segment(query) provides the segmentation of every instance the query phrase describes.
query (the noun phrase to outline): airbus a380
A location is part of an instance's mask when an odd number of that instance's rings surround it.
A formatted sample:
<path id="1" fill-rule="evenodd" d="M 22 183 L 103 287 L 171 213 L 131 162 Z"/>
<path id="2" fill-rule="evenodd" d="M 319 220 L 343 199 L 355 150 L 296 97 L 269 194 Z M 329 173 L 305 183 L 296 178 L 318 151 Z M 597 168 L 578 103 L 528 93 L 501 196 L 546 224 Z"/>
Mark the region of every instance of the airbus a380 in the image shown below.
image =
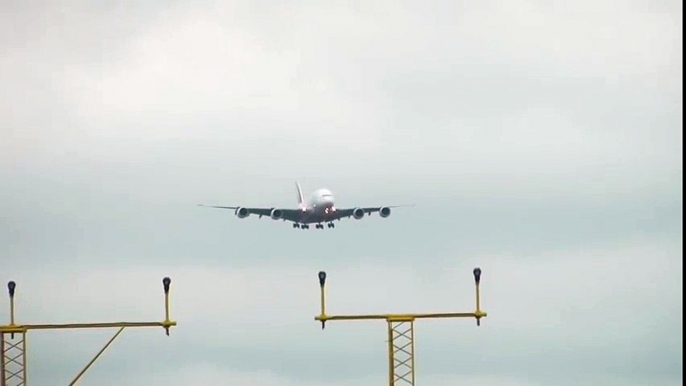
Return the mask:
<path id="1" fill-rule="evenodd" d="M 378 212 L 382 218 L 388 217 L 391 213 L 391 208 L 414 205 L 399 205 L 393 206 L 371 207 L 337 208 L 334 204 L 334 198 L 332 193 L 327 189 L 319 189 L 314 192 L 307 201 L 304 199 L 300 185 L 296 182 L 298 205 L 296 209 L 277 208 L 273 207 L 269 208 L 255 208 L 223 206 L 199 205 L 207 207 L 234 210 L 237 217 L 242 219 L 247 217 L 252 214 L 259 217 L 268 216 L 274 220 L 293 221 L 293 228 L 309 229 L 309 225 L 314 223 L 316 229 L 324 229 L 324 223 L 326 223 L 328 228 L 335 228 L 333 221 L 351 217 L 358 220 L 362 219 L 365 214 L 370 215 L 374 212 Z"/>

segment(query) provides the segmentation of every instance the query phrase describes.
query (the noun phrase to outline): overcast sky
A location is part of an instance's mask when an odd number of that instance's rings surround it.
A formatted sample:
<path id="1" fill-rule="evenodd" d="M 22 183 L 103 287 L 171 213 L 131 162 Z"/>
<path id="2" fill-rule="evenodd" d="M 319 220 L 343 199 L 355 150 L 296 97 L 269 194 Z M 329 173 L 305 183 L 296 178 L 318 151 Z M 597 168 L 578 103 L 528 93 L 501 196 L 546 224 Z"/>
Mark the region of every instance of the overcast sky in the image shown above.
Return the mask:
<path id="1" fill-rule="evenodd" d="M 172 317 L 180 323 L 167 338 L 162 330 L 127 329 L 83 378 L 83 385 L 188 385 L 361 386 L 385 384 L 387 368 L 384 322 L 331 322 L 323 332 L 313 318 L 318 312 L 318 270 L 328 271 L 328 309 L 331 313 L 473 311 L 473 267 L 483 268 L 482 305 L 489 315 L 478 329 L 472 320 L 421 321 L 416 324 L 417 384 L 424 386 L 465 385 L 681 385 L 683 380 L 682 171 L 682 6 L 680 1 L 415 1 L 339 2 L 173 1 L 169 2 L 9 1 L 0 4 L 0 279 L 17 281 L 17 320 L 23 323 L 161 320 L 163 316 L 162 277 L 172 277 Z M 395 209 L 390 217 L 341 221 L 334 230 L 295 230 L 287 223 L 251 217 L 240 221 L 229 211 L 200 208 L 196 204 L 294 207 L 296 179 L 308 193 L 321 186 L 333 190 L 339 207 L 417 203 L 416 207 Z M 30 332 L 28 377 L 33 386 L 67 384 L 115 331 Z M 0 296 L 0 323 L 8 319 L 8 301 Z"/>

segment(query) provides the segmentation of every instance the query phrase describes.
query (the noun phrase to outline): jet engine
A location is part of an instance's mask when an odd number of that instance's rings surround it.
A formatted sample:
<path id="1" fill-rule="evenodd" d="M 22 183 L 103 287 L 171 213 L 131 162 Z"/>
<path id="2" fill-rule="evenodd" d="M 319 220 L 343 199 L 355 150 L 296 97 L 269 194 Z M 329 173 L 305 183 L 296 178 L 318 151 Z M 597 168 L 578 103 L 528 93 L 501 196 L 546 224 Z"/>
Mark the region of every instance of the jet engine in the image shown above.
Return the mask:
<path id="1" fill-rule="evenodd" d="M 283 214 L 281 210 L 275 208 L 273 209 L 272 209 L 270 213 L 270 217 L 274 220 L 278 220 L 281 219 Z"/>
<path id="2" fill-rule="evenodd" d="M 358 220 L 363 218 L 365 213 L 363 209 L 359 208 L 355 208 L 352 213 L 353 217 Z"/>
<path id="3" fill-rule="evenodd" d="M 390 216 L 391 213 L 391 209 L 388 207 L 382 207 L 381 209 L 380 207 L 379 213 L 382 218 L 386 218 L 386 217 Z"/>
<path id="4" fill-rule="evenodd" d="M 235 213 L 237 217 L 242 219 L 248 217 L 249 215 L 250 214 L 248 209 L 246 208 L 240 207 L 236 209 Z"/>

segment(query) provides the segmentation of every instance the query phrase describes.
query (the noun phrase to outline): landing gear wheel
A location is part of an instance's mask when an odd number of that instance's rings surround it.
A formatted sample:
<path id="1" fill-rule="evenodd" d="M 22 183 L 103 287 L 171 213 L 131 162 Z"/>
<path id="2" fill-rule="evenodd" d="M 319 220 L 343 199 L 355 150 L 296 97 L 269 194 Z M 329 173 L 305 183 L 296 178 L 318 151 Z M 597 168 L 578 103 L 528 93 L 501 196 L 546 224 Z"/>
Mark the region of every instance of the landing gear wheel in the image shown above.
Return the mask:
<path id="1" fill-rule="evenodd" d="M 300 228 L 300 224 L 298 223 L 293 223 L 293 228 Z"/>

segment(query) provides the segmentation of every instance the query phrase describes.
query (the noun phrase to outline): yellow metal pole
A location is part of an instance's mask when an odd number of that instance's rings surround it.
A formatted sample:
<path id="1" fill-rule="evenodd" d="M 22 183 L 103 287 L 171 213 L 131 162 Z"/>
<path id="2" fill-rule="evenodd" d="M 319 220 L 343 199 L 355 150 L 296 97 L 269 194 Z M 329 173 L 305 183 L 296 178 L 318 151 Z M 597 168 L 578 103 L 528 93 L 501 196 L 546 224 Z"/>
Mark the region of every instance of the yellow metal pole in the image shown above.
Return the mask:
<path id="1" fill-rule="evenodd" d="M 325 328 L 326 318 L 325 295 L 325 291 L 326 273 L 323 271 L 319 271 L 318 275 L 320 286 L 320 318 L 322 330 Z"/>
<path id="2" fill-rule="evenodd" d="M 476 287 L 476 311 L 479 312 L 480 312 L 480 287 L 478 284 L 474 287 Z"/>
<path id="3" fill-rule="evenodd" d="M 481 270 L 478 266 L 477 268 L 474 268 L 473 273 L 475 280 L 475 285 L 476 307 L 476 315 L 477 313 L 476 320 L 477 326 L 480 326 L 481 313 L 480 304 L 480 286 Z"/>
<path id="4" fill-rule="evenodd" d="M 14 281 L 10 281 L 9 283 L 8 281 L 8 288 L 10 300 L 10 326 L 14 326 L 15 324 L 15 318 L 14 314 L 15 310 L 14 301 L 14 296 L 16 287 L 16 283 Z M 14 336 L 14 333 L 11 333 L 11 337 L 13 340 Z"/>
<path id="5" fill-rule="evenodd" d="M 170 316 L 169 307 L 169 294 L 167 293 L 165 293 L 165 322 L 169 321 Z"/>
<path id="6" fill-rule="evenodd" d="M 169 335 L 169 327 L 168 325 L 170 321 L 169 302 L 169 292 L 170 288 L 171 280 L 169 277 L 165 277 L 164 279 L 163 277 L 163 285 L 165 297 L 165 318 L 164 323 L 166 324 L 164 328 L 165 328 L 165 332 L 168 337 Z"/>
<path id="7" fill-rule="evenodd" d="M 14 281 L 10 281 L 8 284 L 9 295 L 10 299 L 10 324 L 11 326 L 15 325 L 15 315 L 14 296 L 16 287 L 16 283 Z"/>
<path id="8" fill-rule="evenodd" d="M 115 334 L 105 345 L 91 360 L 76 376 L 70 383 L 69 386 L 73 386 L 81 377 L 91 366 L 101 355 L 111 344 L 119 335 L 124 329 L 126 327 L 121 327 Z"/>

